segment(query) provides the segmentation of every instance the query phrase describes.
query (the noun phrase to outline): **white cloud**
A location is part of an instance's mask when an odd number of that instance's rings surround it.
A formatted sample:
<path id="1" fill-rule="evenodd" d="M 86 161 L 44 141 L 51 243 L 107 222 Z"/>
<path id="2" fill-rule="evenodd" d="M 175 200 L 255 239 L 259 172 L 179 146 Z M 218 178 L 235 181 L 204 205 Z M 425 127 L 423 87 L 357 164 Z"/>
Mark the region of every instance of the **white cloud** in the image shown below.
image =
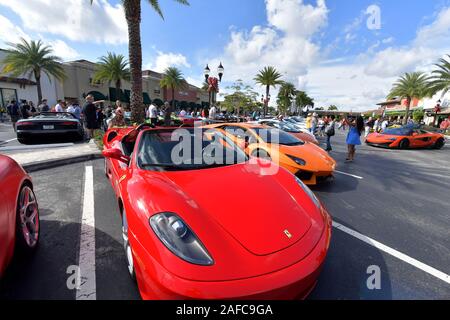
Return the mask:
<path id="1" fill-rule="evenodd" d="M 389 37 L 382 40 L 383 45 L 384 44 L 390 44 L 394 42 L 395 40 L 395 38 L 393 37 Z"/>
<path id="2" fill-rule="evenodd" d="M 282 31 L 291 36 L 307 38 L 313 35 L 321 29 L 326 24 L 327 20 L 328 10 L 324 0 L 317 0 L 316 6 L 309 4 L 304 4 L 302 0 L 266 0 L 266 5 L 268 20 L 269 24 L 277 29 Z"/>
<path id="3" fill-rule="evenodd" d="M 446 45 L 450 42 L 450 6 L 440 11 L 435 21 L 429 25 L 425 26 L 418 31 L 417 36 L 414 42 L 414 46 L 426 46 L 436 48 L 441 48 Z"/>
<path id="4" fill-rule="evenodd" d="M 204 78 L 202 77 L 200 78 L 189 76 L 185 78 L 188 83 L 197 87 L 200 88 L 202 87 L 204 83 Z"/>
<path id="5" fill-rule="evenodd" d="M 158 54 L 156 58 L 154 63 L 147 64 L 144 68 L 149 69 L 162 73 L 169 67 L 182 67 L 189 68 L 192 66 L 188 62 L 187 58 L 183 55 L 179 53 L 170 53 L 172 52 L 165 53 L 158 50 Z"/>
<path id="6" fill-rule="evenodd" d="M 72 60 L 80 57 L 80 55 L 75 49 L 71 47 L 65 42 L 59 39 L 55 40 L 51 40 L 46 43 L 51 46 L 53 50 L 53 54 L 61 58 L 66 61 L 68 60 Z"/>
<path id="7" fill-rule="evenodd" d="M 112 44 L 122 44 L 128 42 L 127 26 L 122 5 L 111 5 L 107 0 L 95 0 L 91 6 L 89 0 L 60 0 L 56 1 L 48 0 L 0 0 L 0 5 L 6 6 L 12 10 L 20 17 L 23 27 L 28 30 L 62 36 L 72 41 L 89 42 Z"/>
<path id="8" fill-rule="evenodd" d="M 450 7 L 441 10 L 437 16 L 436 20 L 430 24 L 419 29 L 416 37 L 409 45 L 400 47 L 389 47 L 375 54 L 372 60 L 368 64 L 365 71 L 368 75 L 375 75 L 380 77 L 387 76 L 398 76 L 406 72 L 422 70 L 421 71 L 429 70 L 432 64 L 445 53 L 450 51 Z M 393 41 L 388 38 L 389 41 L 384 43 L 389 43 Z"/>
<path id="9" fill-rule="evenodd" d="M 312 42 L 312 37 L 327 25 L 328 17 L 328 10 L 324 0 L 317 0 L 315 4 L 307 4 L 302 0 L 266 0 L 267 26 L 257 25 L 248 31 L 231 28 L 231 35 L 223 56 L 212 59 L 205 59 L 202 64 L 208 63 L 212 66 L 216 66 L 222 61 L 225 68 L 225 81 L 232 82 L 240 78 L 247 83 L 254 83 L 253 79 L 258 71 L 265 66 L 274 66 L 284 76 L 284 80 L 292 81 L 300 86 L 306 86 L 306 79 L 299 78 L 307 73 L 307 68 L 312 64 L 317 61 L 320 55 L 320 46 Z M 263 88 L 256 87 L 255 89 L 263 93 Z M 276 96 L 276 90 L 272 90 L 271 95 Z M 276 99 L 272 99 L 273 104 Z"/>
<path id="10" fill-rule="evenodd" d="M 11 43 L 11 44 L 18 43 L 22 37 L 28 41 L 31 40 L 30 36 L 24 32 L 21 28 L 15 25 L 8 19 L 2 15 L 0 15 L 0 45 L 5 46 Z M 73 48 L 66 43 L 62 40 L 58 39 L 52 40 L 48 40 L 40 36 L 39 37 L 44 44 L 51 46 L 53 50 L 53 54 L 65 60 L 75 59 L 81 55 Z"/>
<path id="11" fill-rule="evenodd" d="M 9 19 L 2 15 L 0 15 L 0 42 L 3 42 L 3 44 L 8 43 L 15 43 L 22 38 L 29 40 L 29 36 L 19 27 L 13 24 Z"/>
<path id="12" fill-rule="evenodd" d="M 337 105 L 342 110 L 367 110 L 376 108 L 376 103 L 385 98 L 386 94 L 395 78 L 382 78 L 375 76 L 369 76 L 364 73 L 364 63 L 353 62 L 355 63 L 343 64 L 332 66 L 323 66 L 311 68 L 307 76 L 308 82 L 308 94 L 314 97 L 316 105 L 321 107 L 333 104 Z"/>
<path id="13" fill-rule="evenodd" d="M 373 75 L 381 77 L 395 76 L 399 76 L 408 71 L 414 71 L 422 69 L 427 65 L 435 62 L 437 56 L 437 52 L 430 48 L 422 47 L 402 47 L 398 48 L 390 47 L 375 54 L 373 60 L 369 63 L 365 69 L 365 72 L 369 75 Z"/>

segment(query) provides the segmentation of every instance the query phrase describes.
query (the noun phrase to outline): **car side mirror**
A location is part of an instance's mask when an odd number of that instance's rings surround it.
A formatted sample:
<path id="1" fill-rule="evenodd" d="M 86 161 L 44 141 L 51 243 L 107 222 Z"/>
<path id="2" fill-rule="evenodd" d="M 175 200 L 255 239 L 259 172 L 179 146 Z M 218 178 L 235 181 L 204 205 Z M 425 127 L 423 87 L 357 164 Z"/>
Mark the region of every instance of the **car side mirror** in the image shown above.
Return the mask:
<path id="1" fill-rule="evenodd" d="M 102 154 L 103 154 L 104 157 L 117 160 L 127 164 L 129 164 L 130 160 L 130 157 L 127 156 L 122 153 L 122 151 L 116 148 L 112 148 L 114 149 L 109 149 L 103 150 Z"/>

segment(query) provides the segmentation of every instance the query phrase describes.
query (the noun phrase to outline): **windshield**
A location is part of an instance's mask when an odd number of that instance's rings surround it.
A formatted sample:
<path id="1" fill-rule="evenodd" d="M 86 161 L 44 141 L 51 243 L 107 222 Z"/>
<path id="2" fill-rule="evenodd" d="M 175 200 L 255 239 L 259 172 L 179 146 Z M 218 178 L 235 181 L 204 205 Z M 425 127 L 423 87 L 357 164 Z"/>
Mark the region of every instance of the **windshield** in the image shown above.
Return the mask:
<path id="1" fill-rule="evenodd" d="M 146 170 L 161 171 L 173 171 L 203 169 L 237 164 L 242 163 L 248 160 L 246 154 L 239 148 L 231 140 L 215 129 L 206 130 L 189 128 L 189 129 L 166 130 L 148 131 L 144 133 L 139 148 L 139 152 L 137 156 L 137 163 L 139 167 Z"/>
<path id="2" fill-rule="evenodd" d="M 76 119 L 76 117 L 71 113 L 63 112 L 59 113 L 53 112 L 44 112 L 32 117 L 35 118 L 40 119 L 51 118 L 70 119 Z"/>
<path id="3" fill-rule="evenodd" d="M 289 134 L 281 130 L 276 129 L 254 128 L 253 129 L 260 137 L 265 143 L 274 144 L 278 144 L 288 146 L 292 146 L 303 145 L 304 142 Z"/>
<path id="4" fill-rule="evenodd" d="M 270 121 L 268 122 L 263 122 L 260 124 L 264 124 L 269 126 L 272 127 L 283 130 L 284 131 L 294 133 L 299 133 L 301 132 L 292 125 L 290 123 L 282 122 L 274 122 Z"/>
<path id="5" fill-rule="evenodd" d="M 289 123 L 284 122 L 281 122 L 280 125 L 280 129 L 281 129 L 288 132 L 295 133 L 299 133 L 302 131 L 300 131 L 294 126 Z"/>
<path id="6" fill-rule="evenodd" d="M 390 135 L 407 136 L 411 135 L 412 134 L 412 130 L 413 129 L 404 127 L 402 128 L 395 128 L 387 129 L 383 131 L 383 134 Z"/>

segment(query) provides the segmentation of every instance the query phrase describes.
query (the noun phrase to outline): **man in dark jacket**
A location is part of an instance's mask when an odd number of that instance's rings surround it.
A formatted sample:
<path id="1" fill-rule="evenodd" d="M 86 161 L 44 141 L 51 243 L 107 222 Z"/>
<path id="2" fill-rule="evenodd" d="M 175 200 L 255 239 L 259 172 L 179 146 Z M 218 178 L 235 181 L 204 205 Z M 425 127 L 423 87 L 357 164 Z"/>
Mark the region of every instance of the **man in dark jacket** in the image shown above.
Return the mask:
<path id="1" fill-rule="evenodd" d="M 16 131 L 16 123 L 20 118 L 20 110 L 19 106 L 15 100 L 12 100 L 8 106 L 7 107 L 7 111 L 9 116 L 10 116 L 14 131 Z"/>
<path id="2" fill-rule="evenodd" d="M 28 119 L 30 117 L 31 113 L 31 107 L 26 100 L 21 100 L 22 103 L 20 107 L 20 111 L 22 116 L 22 119 Z"/>
<path id="3" fill-rule="evenodd" d="M 96 107 L 94 103 L 94 98 L 91 94 L 86 97 L 86 101 L 83 106 L 82 110 L 84 117 L 85 124 L 88 134 L 88 139 L 92 139 L 94 136 L 94 132 L 97 127 L 97 114 Z"/>

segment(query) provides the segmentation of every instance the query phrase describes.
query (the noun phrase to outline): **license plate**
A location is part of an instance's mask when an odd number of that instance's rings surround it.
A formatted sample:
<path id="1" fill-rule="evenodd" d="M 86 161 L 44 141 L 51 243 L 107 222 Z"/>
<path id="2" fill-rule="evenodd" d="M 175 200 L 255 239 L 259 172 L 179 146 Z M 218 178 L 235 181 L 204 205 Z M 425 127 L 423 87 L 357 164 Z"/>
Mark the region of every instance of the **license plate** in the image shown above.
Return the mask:
<path id="1" fill-rule="evenodd" d="M 54 129 L 54 125 L 43 125 L 43 129 L 46 130 L 53 130 Z"/>

